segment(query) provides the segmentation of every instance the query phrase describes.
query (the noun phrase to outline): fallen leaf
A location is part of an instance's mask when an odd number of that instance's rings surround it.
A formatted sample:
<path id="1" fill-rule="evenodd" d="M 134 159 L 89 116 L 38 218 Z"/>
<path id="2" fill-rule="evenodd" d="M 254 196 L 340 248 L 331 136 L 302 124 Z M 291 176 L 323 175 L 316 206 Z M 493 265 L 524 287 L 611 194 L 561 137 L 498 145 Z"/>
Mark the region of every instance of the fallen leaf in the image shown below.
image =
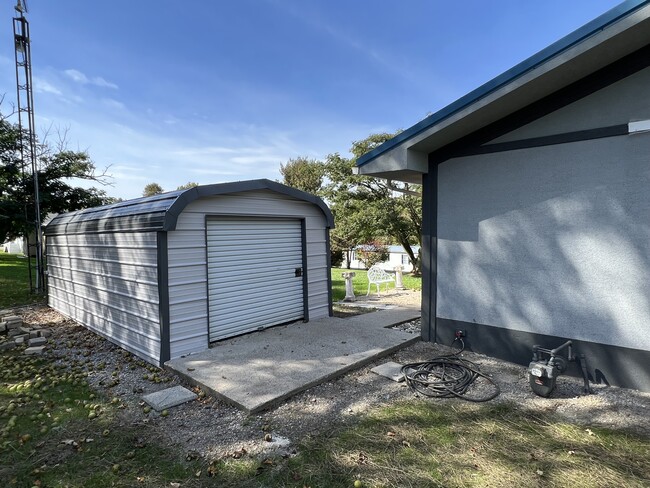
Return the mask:
<path id="1" fill-rule="evenodd" d="M 180 488 L 180 483 L 176 482 L 171 482 L 170 484 L 170 488 Z"/>
<path id="2" fill-rule="evenodd" d="M 394 437 L 396 434 L 394 432 L 390 431 L 385 435 L 392 437 Z"/>
<path id="3" fill-rule="evenodd" d="M 217 475 L 218 473 L 218 467 L 216 463 L 213 463 L 208 466 L 207 473 L 209 477 L 213 477 Z"/>
<path id="4" fill-rule="evenodd" d="M 242 457 L 247 452 L 245 448 L 241 448 L 240 450 L 234 452 L 232 456 L 233 458 L 238 459 Z"/>
<path id="5" fill-rule="evenodd" d="M 536 469 L 536 474 L 540 476 L 541 476 L 545 473 L 542 470 L 538 469 L 537 471 Z"/>

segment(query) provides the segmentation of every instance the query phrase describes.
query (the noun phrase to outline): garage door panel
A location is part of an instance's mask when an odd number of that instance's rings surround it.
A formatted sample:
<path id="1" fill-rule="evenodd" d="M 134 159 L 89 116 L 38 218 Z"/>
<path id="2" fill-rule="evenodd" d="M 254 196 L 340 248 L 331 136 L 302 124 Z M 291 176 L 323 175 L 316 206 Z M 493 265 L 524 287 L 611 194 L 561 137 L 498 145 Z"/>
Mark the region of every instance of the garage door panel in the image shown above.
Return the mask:
<path id="1" fill-rule="evenodd" d="M 303 277 L 295 277 L 295 269 L 303 267 L 303 250 L 301 222 L 295 219 L 225 217 L 207 220 L 208 250 L 208 269 L 210 340 L 213 341 L 304 318 Z"/>
<path id="2" fill-rule="evenodd" d="M 248 281 L 253 277 L 260 281 L 277 281 L 278 270 L 274 269 L 263 271 L 252 273 L 254 272 L 244 272 L 238 268 L 222 268 L 216 269 L 208 273 L 209 279 L 214 279 L 219 274 L 221 278 L 228 279 L 229 283 L 235 284 L 240 281 Z M 295 275 L 295 267 L 292 271 Z"/>
<path id="3" fill-rule="evenodd" d="M 294 283 L 286 283 L 280 288 L 276 286 L 277 281 L 276 276 L 261 280 L 257 277 L 252 275 L 244 278 L 250 278 L 231 282 L 227 287 L 220 290 L 216 290 L 210 295 L 213 299 L 218 300 L 236 298 L 241 294 L 243 297 L 254 296 L 257 300 L 261 294 L 265 297 L 271 296 L 284 290 L 293 293 L 302 293 L 302 277 L 293 277 Z"/>
<path id="4" fill-rule="evenodd" d="M 300 255 L 301 251 L 301 247 L 295 247 L 287 248 L 286 251 L 276 251 L 266 252 L 262 255 L 255 253 L 259 253 L 259 246 L 256 248 L 252 248 L 246 251 L 227 253 L 210 252 L 208 256 L 213 262 L 215 266 L 227 268 L 230 267 L 242 269 L 242 265 L 233 264 L 233 261 L 237 262 L 246 261 L 247 268 L 250 263 L 258 263 L 264 265 L 263 268 L 269 266 L 277 267 L 293 263 L 301 264 L 302 260 L 290 255 L 284 253 L 294 253 Z M 264 244 L 268 247 L 268 242 Z"/>
<path id="5" fill-rule="evenodd" d="M 294 307 L 274 315 L 274 319 L 270 323 L 265 313 L 253 313 L 248 317 L 237 320 L 230 321 L 224 325 L 220 332 L 225 338 L 230 337 L 244 333 L 264 329 L 272 326 L 294 321 L 295 314 L 301 311 Z M 259 326 L 254 325 L 259 323 Z"/>
<path id="6" fill-rule="evenodd" d="M 233 293 L 227 292 L 210 296 L 210 313 L 222 312 L 236 309 L 240 311 L 243 306 L 249 306 L 267 309 L 274 306 L 286 307 L 287 305 L 283 303 L 278 303 L 282 300 L 290 300 L 292 296 L 301 291 L 300 287 L 295 287 L 277 291 L 270 291 L 261 299 L 255 294 L 247 294 L 240 292 Z M 301 301 L 300 306 L 303 306 Z"/>

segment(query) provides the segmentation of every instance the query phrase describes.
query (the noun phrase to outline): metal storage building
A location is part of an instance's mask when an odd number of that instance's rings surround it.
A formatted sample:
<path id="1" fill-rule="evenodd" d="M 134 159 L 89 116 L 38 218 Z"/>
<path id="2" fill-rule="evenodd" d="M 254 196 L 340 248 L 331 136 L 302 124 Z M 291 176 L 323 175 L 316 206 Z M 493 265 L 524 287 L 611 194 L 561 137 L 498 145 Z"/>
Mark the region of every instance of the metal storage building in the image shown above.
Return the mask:
<path id="1" fill-rule="evenodd" d="M 331 293 L 329 229 L 333 227 L 333 217 L 327 206 L 318 197 L 265 179 L 196 187 L 59 215 L 45 227 L 49 296 L 48 305 L 127 350 L 156 365 L 162 365 L 165 361 L 207 349 L 210 342 L 292 321 L 313 319 L 331 315 Z"/>

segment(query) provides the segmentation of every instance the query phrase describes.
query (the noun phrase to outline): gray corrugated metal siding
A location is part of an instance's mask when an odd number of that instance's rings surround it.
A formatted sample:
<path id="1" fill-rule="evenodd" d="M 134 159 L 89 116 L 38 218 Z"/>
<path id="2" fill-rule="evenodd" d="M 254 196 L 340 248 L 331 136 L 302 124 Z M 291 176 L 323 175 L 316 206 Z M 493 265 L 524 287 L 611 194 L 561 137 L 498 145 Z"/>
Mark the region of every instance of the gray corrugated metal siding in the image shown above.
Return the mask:
<path id="1" fill-rule="evenodd" d="M 153 363 L 159 362 L 160 340 L 156 262 L 157 243 L 155 233 L 144 232 L 140 233 L 121 233 L 78 235 L 51 235 L 47 238 L 49 305 L 94 331 L 109 338 L 124 348 Z"/>

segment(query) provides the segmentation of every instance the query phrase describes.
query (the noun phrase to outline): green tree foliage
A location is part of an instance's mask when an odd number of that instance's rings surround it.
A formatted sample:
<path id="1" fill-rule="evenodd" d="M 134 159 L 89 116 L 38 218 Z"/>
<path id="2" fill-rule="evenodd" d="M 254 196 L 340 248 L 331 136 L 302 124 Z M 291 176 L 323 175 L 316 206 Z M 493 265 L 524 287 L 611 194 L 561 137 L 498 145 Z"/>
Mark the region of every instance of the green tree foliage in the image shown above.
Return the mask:
<path id="1" fill-rule="evenodd" d="M 153 196 L 164 192 L 164 189 L 157 183 L 153 182 L 146 185 L 145 186 L 143 190 L 142 196 L 145 197 Z"/>
<path id="2" fill-rule="evenodd" d="M 181 185 L 177 187 L 177 190 L 185 190 L 193 188 L 199 186 L 199 183 L 193 182 L 190 181 L 185 184 Z"/>
<path id="3" fill-rule="evenodd" d="M 95 166 L 88 153 L 71 151 L 60 147 L 56 149 L 45 143 L 39 143 L 37 161 L 40 199 L 41 218 L 51 215 L 104 204 L 111 201 L 104 191 L 93 187 L 89 188 L 76 187 L 71 184 L 71 179 L 79 179 L 106 184 L 108 178 L 105 173 L 97 174 Z M 21 134 L 17 125 L 11 123 L 0 113 L 0 242 L 29 234 L 34 229 L 34 180 L 31 171 L 31 163 L 25 166 L 20 156 Z"/>
<path id="4" fill-rule="evenodd" d="M 290 159 L 285 166 L 281 164 L 280 168 L 280 172 L 283 177 L 283 184 L 313 194 L 319 194 L 322 187 L 324 172 L 324 166 L 322 162 L 304 157 L 299 157 L 294 159 Z"/>
<path id="5" fill-rule="evenodd" d="M 325 177 L 327 181 L 322 191 L 335 216 L 336 227 L 332 233 L 332 245 L 348 254 L 348 264 L 350 251 L 357 246 L 378 240 L 397 242 L 404 247 L 414 267 L 414 273 L 418 273 L 420 268 L 419 256 L 411 249 L 411 244 L 421 242 L 421 208 L 420 185 L 394 182 L 390 187 L 387 181 L 373 177 L 354 174 L 353 169 L 358 158 L 375 148 L 396 134 L 381 133 L 372 135 L 361 141 L 353 142 L 351 151 L 353 158 L 346 158 L 337 153 L 329 155 L 325 163 Z"/>
<path id="6" fill-rule="evenodd" d="M 366 269 L 368 269 L 374 265 L 389 260 L 389 251 L 388 247 L 377 241 L 374 241 L 357 247 L 356 252 L 358 259 L 365 264 Z"/>

